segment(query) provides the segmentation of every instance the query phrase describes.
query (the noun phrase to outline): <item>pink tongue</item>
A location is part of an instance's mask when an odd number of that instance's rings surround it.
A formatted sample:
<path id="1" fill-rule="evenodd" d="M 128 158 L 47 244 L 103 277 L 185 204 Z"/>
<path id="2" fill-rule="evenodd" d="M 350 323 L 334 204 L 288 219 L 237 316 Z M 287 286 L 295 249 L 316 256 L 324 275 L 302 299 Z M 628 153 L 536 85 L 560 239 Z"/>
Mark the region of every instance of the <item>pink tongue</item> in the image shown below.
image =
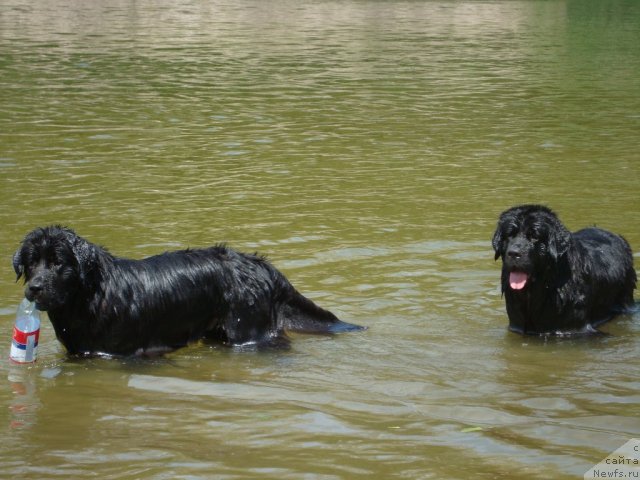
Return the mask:
<path id="1" fill-rule="evenodd" d="M 514 271 L 510 273 L 509 281 L 511 288 L 515 290 L 519 290 L 524 288 L 528 279 L 527 273 Z"/>

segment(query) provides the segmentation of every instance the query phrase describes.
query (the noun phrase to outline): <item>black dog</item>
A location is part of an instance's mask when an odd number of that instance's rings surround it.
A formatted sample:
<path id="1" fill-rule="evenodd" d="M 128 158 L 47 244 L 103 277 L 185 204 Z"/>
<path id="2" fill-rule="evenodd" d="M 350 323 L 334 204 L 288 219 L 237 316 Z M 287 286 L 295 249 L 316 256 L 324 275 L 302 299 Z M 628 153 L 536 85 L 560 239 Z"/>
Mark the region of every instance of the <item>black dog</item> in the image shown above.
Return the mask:
<path id="1" fill-rule="evenodd" d="M 552 211 L 544 206 L 534 205 L 524 205 L 509 209 L 501 214 L 492 242 L 495 253 L 495 259 L 502 258 L 502 292 L 505 297 L 510 329 L 520 333 L 534 334 L 563 333 L 593 331 L 593 327 L 604 322 L 633 305 L 633 292 L 637 280 L 633 265 L 633 258 L 629 244 L 620 236 L 598 228 L 587 228 L 574 233 L 569 232 Z"/>
<path id="2" fill-rule="evenodd" d="M 24 275 L 26 286 L 25 296 L 36 303 L 38 309 L 47 311 L 58 339 L 72 355 L 151 355 L 173 350 L 200 339 L 221 341 L 229 345 L 288 346 L 285 330 L 310 333 L 335 333 L 358 330 L 363 328 L 340 321 L 334 314 L 319 307 L 299 293 L 282 274 L 262 257 L 240 253 L 224 246 L 169 252 L 141 260 L 119 258 L 82 238 L 67 228 L 52 226 L 35 230 L 28 234 L 14 256 L 13 263 L 18 279 Z"/>

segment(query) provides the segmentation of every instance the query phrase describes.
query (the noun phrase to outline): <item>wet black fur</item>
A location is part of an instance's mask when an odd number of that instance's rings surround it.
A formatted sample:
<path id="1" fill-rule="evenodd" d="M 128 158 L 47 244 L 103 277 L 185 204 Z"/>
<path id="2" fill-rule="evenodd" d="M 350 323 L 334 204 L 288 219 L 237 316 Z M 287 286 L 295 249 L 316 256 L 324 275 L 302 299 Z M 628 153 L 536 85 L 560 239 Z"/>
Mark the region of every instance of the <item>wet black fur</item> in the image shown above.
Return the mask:
<path id="1" fill-rule="evenodd" d="M 18 279 L 23 275 L 26 283 L 25 296 L 48 314 L 58 339 L 72 355 L 108 354 L 113 355 L 148 355 L 176 349 L 199 339 L 219 340 L 229 345 L 288 346 L 285 330 L 312 333 L 335 333 L 362 329 L 357 326 L 340 321 L 334 314 L 317 306 L 298 292 L 283 275 L 262 257 L 240 253 L 224 246 L 169 252 L 140 260 L 120 258 L 78 236 L 68 228 L 53 226 L 37 229 L 28 234 L 14 256 L 13 263 Z"/>
<path id="2" fill-rule="evenodd" d="M 630 246 L 622 236 L 597 228 L 586 228 L 574 233 L 569 232 L 554 213 L 546 207 L 537 205 L 521 205 L 501 213 L 492 242 L 495 253 L 495 259 L 502 258 L 502 290 L 506 303 L 510 329 L 517 332 L 531 334 L 564 333 L 587 331 L 629 308 L 633 305 L 633 293 L 637 280 Z M 513 290 L 509 282 L 509 274 L 513 271 L 524 271 L 530 276 L 524 290 Z"/>

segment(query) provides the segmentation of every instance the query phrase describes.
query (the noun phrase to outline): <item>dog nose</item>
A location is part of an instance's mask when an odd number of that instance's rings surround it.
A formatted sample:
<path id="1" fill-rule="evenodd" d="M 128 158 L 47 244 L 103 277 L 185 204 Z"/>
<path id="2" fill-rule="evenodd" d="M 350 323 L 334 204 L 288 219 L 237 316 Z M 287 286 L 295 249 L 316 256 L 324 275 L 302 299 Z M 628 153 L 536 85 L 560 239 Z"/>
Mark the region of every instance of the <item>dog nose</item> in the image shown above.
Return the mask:
<path id="1" fill-rule="evenodd" d="M 42 291 L 43 287 L 42 280 L 40 279 L 32 279 L 29 283 L 28 287 L 30 291 L 30 292 L 35 293 Z"/>
<path id="2" fill-rule="evenodd" d="M 511 248 L 508 249 L 507 252 L 508 257 L 515 259 L 517 259 L 521 257 L 521 252 L 519 249 L 511 247 Z"/>

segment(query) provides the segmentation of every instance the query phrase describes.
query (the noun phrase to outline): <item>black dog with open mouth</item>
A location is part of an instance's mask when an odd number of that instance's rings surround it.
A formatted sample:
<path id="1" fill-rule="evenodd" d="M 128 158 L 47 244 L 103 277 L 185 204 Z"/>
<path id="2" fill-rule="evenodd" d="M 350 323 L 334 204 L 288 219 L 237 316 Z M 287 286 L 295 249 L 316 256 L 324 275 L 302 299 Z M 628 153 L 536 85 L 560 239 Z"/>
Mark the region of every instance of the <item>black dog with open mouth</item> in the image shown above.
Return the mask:
<path id="1" fill-rule="evenodd" d="M 524 205 L 511 208 L 501 214 L 492 242 L 496 260 L 502 257 L 502 292 L 505 298 L 510 330 L 521 333 L 536 334 L 583 332 L 609 320 L 616 314 L 629 309 L 633 304 L 633 293 L 637 280 L 630 246 L 622 236 L 597 228 L 586 228 L 574 233 L 569 232 L 553 211 L 546 207 L 538 205 Z"/>
<path id="2" fill-rule="evenodd" d="M 103 248 L 89 242 L 67 228 L 52 226 L 37 229 L 28 234 L 13 257 L 13 265 L 18 277 L 24 276 L 26 284 L 25 296 L 36 303 L 38 309 L 47 311 L 58 339 L 71 355 L 154 355 L 179 348 L 200 339 L 219 341 L 231 346 L 280 347 L 289 345 L 286 331 L 330 334 L 363 329 L 340 320 L 334 314 L 319 307 L 298 292 L 281 273 L 262 257 L 237 252 L 224 246 L 168 252 L 140 260 L 134 260 L 116 257 Z"/>

